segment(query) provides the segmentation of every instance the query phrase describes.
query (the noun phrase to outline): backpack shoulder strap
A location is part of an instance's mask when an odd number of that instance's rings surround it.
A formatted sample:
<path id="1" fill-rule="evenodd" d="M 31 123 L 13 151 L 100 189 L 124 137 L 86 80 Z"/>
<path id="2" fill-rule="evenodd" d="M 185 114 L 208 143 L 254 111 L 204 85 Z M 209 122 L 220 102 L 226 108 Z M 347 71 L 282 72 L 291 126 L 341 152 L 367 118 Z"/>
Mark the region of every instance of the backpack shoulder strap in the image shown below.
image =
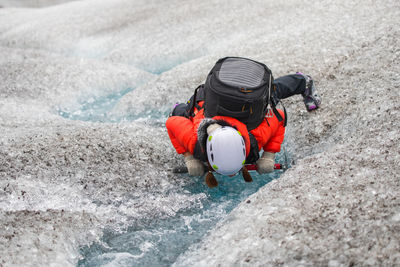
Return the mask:
<path id="1" fill-rule="evenodd" d="M 205 97 L 204 92 L 204 84 L 200 84 L 195 90 L 194 93 L 187 103 L 188 105 L 188 111 L 190 116 L 192 117 L 196 114 L 194 114 L 194 109 L 197 108 L 198 110 L 202 108 L 198 104 L 198 102 L 203 101 L 204 101 Z"/>
<path id="2" fill-rule="evenodd" d="M 287 114 L 286 109 L 281 101 L 281 104 L 283 108 L 284 114 L 284 118 L 282 118 L 282 117 L 276 108 L 276 105 L 273 105 L 272 108 L 273 112 L 277 118 L 279 122 L 284 121 L 284 127 L 286 127 L 287 123 Z"/>
<path id="3" fill-rule="evenodd" d="M 274 113 L 278 120 L 280 122 L 284 120 L 284 126 L 285 128 L 287 124 L 287 112 L 285 107 L 282 102 L 276 96 L 276 88 L 274 84 L 273 89 L 273 93 L 270 98 L 269 103 L 271 105 L 273 113 Z M 284 119 L 282 117 L 278 111 L 277 111 L 276 107 L 279 103 L 281 104 L 284 112 Z"/>

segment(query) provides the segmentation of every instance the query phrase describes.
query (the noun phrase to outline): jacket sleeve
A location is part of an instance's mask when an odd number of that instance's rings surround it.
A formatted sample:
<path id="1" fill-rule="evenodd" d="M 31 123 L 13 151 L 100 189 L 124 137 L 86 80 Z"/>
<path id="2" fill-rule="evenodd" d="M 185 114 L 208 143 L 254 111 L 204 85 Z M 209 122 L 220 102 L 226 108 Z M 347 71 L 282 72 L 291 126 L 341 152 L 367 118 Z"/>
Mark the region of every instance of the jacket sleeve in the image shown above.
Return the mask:
<path id="1" fill-rule="evenodd" d="M 197 134 L 194 128 L 193 122 L 189 119 L 185 117 L 179 116 L 172 116 L 167 119 L 166 124 L 167 131 L 172 144 L 176 150 L 178 154 L 182 154 L 186 152 L 193 154 L 195 145 L 197 141 Z"/>
<path id="2" fill-rule="evenodd" d="M 273 127 L 270 139 L 268 141 L 263 147 L 263 150 L 269 152 L 276 153 L 280 151 L 281 149 L 281 145 L 284 139 L 285 129 L 284 125 L 284 121 L 279 122 L 275 115 L 269 121 L 270 125 L 276 127 Z M 282 110 L 278 110 L 283 119 L 284 118 L 284 114 Z"/>

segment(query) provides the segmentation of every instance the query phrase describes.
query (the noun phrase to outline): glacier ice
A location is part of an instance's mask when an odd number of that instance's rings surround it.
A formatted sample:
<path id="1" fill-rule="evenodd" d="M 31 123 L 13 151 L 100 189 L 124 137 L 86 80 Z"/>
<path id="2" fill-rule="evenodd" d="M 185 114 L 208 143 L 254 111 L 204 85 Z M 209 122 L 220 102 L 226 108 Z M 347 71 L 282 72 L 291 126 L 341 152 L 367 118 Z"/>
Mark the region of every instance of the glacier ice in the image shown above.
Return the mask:
<path id="1" fill-rule="evenodd" d="M 94 265 L 110 263 L 124 265 L 155 247 L 150 235 L 140 227 L 148 222 L 167 222 L 165 234 L 179 214 L 179 224 L 184 230 L 195 233 L 197 223 L 205 220 L 213 228 L 205 238 L 196 235 L 194 245 L 175 262 L 176 266 L 244 265 L 399 265 L 399 131 L 399 4 L 396 0 L 372 1 L 301 1 L 217 1 L 105 0 L 64 1 L 60 0 L 14 1 L 0 0 L 0 222 L 0 265 L 75 265 L 82 260 L 82 248 L 89 246 L 86 256 L 96 252 L 96 246 L 104 254 L 91 258 Z M 298 71 L 309 73 L 315 78 L 323 99 L 322 110 L 307 114 L 299 96 L 285 101 L 289 116 L 286 139 L 288 150 L 297 165 L 250 197 L 240 194 L 240 183 L 233 186 L 237 199 L 245 199 L 229 214 L 223 214 L 235 206 L 233 199 L 215 206 L 221 223 L 189 212 L 206 210 L 203 205 L 213 197 L 201 181 L 171 174 L 170 169 L 183 162 L 171 146 L 163 124 L 173 103 L 186 101 L 197 85 L 203 82 L 210 68 L 217 59 L 228 55 L 250 57 L 266 63 L 276 76 Z M 136 252 L 110 251 L 106 248 L 113 242 L 133 242 L 139 240 Z M 136 229 L 140 234 L 133 237 L 128 230 Z"/>

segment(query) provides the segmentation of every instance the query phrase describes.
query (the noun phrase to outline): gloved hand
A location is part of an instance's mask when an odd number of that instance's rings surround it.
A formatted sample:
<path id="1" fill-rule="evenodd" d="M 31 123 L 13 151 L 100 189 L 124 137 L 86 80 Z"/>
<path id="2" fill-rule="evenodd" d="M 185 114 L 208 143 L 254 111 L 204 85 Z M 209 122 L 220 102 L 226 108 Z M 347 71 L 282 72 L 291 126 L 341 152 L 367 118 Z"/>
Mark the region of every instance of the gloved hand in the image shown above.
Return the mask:
<path id="1" fill-rule="evenodd" d="M 194 158 L 193 155 L 187 155 L 189 156 L 185 156 L 184 160 L 190 176 L 201 176 L 203 175 L 205 171 L 204 168 L 204 164 L 199 160 Z"/>
<path id="2" fill-rule="evenodd" d="M 220 126 L 222 125 L 216 124 L 218 123 L 214 123 L 210 125 L 207 127 L 207 134 L 209 135 L 215 130 L 222 127 Z"/>
<path id="3" fill-rule="evenodd" d="M 257 167 L 257 171 L 259 174 L 263 174 L 272 172 L 274 171 L 275 157 L 275 153 L 267 152 L 264 151 L 262 156 L 256 163 Z"/>

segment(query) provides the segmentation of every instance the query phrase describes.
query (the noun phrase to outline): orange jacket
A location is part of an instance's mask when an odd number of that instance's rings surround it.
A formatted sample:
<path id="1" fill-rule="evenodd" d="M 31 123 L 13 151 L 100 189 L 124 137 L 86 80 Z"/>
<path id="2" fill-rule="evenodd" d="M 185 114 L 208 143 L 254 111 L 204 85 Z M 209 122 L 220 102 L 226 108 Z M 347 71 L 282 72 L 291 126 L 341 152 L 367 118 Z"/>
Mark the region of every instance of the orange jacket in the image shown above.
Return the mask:
<path id="1" fill-rule="evenodd" d="M 167 119 L 166 123 L 166 127 L 171 141 L 178 154 L 182 154 L 186 152 L 193 154 L 195 147 L 200 135 L 204 134 L 205 129 L 201 129 L 201 124 L 203 124 L 207 121 L 209 121 L 208 125 L 214 122 L 221 123 L 221 122 L 234 127 L 241 133 L 246 145 L 246 156 L 248 156 L 250 149 L 250 140 L 248 131 L 246 125 L 234 118 L 222 116 L 218 116 L 211 118 L 205 118 L 204 113 L 204 109 L 199 110 L 195 109 L 195 116 L 188 118 L 181 116 L 172 116 Z M 267 118 L 256 128 L 250 131 L 254 136 L 258 143 L 259 150 L 263 149 L 265 151 L 274 153 L 279 152 L 283 141 L 285 132 L 284 121 L 279 122 L 275 115 L 273 117 Z M 284 114 L 282 110 L 278 110 L 282 117 L 284 119 Z M 199 104 L 202 105 L 201 101 Z"/>

